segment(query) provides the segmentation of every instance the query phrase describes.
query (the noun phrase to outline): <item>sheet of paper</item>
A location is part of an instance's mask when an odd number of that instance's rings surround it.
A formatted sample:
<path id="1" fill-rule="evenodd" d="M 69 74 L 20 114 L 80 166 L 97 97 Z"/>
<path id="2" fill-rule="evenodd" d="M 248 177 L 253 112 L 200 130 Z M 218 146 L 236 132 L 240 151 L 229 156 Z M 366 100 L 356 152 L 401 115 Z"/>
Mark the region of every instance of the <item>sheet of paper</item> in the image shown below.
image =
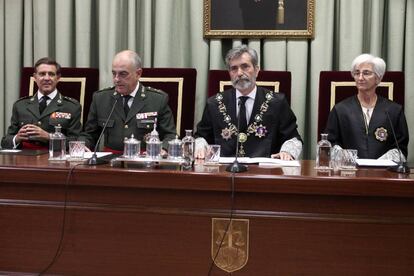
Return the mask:
<path id="1" fill-rule="evenodd" d="M 357 159 L 356 162 L 358 166 L 380 166 L 385 167 L 398 165 L 393 161 L 389 160 L 367 159 Z"/>
<path id="2" fill-rule="evenodd" d="M 1 150 L 0 151 L 0 152 L 9 153 L 15 153 L 23 151 L 19 149 L 3 149 Z"/>
<path id="3" fill-rule="evenodd" d="M 97 156 L 97 158 L 98 158 L 112 154 L 111 152 L 96 152 Z M 92 157 L 93 153 L 94 152 L 85 152 L 84 155 L 84 159 L 88 159 Z M 67 158 L 70 158 L 70 155 L 67 155 Z"/>
<path id="4" fill-rule="evenodd" d="M 248 158 L 250 157 L 241 157 L 237 159 L 239 163 L 248 164 L 255 164 L 264 165 L 269 164 L 267 165 L 273 164 L 276 166 L 284 166 L 289 167 L 291 166 L 298 167 L 300 166 L 300 162 L 296 160 L 290 161 L 286 161 L 278 159 L 262 157 Z M 220 157 L 220 158 L 219 162 L 225 164 L 233 163 L 235 159 L 234 157 Z"/>

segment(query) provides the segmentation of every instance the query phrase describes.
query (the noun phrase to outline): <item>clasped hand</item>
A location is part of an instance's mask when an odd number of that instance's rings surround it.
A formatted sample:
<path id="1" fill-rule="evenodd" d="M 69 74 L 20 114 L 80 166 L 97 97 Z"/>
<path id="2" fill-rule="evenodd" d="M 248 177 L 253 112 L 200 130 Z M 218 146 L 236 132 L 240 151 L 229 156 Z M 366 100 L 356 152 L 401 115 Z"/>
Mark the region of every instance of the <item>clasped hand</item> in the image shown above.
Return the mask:
<path id="1" fill-rule="evenodd" d="M 28 124 L 21 127 L 16 136 L 16 143 L 19 143 L 25 141 L 33 140 L 44 141 L 48 141 L 49 139 L 49 133 L 44 130 L 38 126 L 32 124 Z"/>

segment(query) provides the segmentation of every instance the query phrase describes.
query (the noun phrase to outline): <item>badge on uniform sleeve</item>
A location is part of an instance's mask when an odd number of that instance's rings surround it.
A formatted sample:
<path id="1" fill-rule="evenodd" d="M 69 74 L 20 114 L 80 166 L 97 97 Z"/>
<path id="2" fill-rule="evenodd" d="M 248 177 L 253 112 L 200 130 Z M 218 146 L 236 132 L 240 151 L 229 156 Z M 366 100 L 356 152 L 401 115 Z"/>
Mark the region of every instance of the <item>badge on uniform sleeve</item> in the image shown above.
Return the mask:
<path id="1" fill-rule="evenodd" d="M 67 120 L 71 119 L 71 113 L 59 112 L 53 112 L 50 116 L 51 119 L 69 119 Z"/>
<path id="2" fill-rule="evenodd" d="M 145 119 L 149 117 L 154 117 L 155 115 L 155 117 L 159 114 L 156 112 L 147 112 L 145 113 L 137 113 L 136 115 L 136 119 Z"/>
<path id="3" fill-rule="evenodd" d="M 376 129 L 374 135 L 375 133 L 375 138 L 380 141 L 382 142 L 387 140 L 388 134 L 387 130 L 383 127 L 380 127 Z"/>

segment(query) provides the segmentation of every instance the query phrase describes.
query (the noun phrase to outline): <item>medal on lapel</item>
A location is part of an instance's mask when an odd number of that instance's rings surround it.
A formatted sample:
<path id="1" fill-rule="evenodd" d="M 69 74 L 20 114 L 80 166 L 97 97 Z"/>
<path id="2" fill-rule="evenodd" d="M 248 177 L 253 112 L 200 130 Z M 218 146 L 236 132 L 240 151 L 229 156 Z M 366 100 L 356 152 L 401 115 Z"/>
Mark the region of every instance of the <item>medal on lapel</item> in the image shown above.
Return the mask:
<path id="1" fill-rule="evenodd" d="M 375 134 L 375 138 L 379 141 L 383 142 L 387 140 L 388 136 L 388 132 L 387 131 L 384 127 L 380 127 L 376 129 L 374 133 Z"/>

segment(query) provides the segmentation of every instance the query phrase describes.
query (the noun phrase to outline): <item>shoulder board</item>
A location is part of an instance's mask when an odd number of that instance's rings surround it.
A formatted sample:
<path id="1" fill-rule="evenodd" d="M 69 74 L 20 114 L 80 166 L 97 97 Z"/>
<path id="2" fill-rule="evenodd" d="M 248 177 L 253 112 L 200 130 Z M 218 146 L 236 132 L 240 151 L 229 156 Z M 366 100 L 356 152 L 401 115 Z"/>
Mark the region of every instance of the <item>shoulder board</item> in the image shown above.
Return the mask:
<path id="1" fill-rule="evenodd" d="M 96 91 L 93 92 L 95 93 L 99 93 L 110 90 L 114 90 L 115 86 L 109 86 L 104 88 L 103 88 Z"/>
<path id="2" fill-rule="evenodd" d="M 33 96 L 34 95 L 28 96 L 30 95 L 26 96 L 25 96 L 18 99 L 17 102 L 22 100 L 32 98 Z"/>
<path id="3" fill-rule="evenodd" d="M 162 91 L 162 90 L 147 86 L 146 88 L 145 86 L 145 91 L 148 92 L 153 92 L 160 93 L 164 94 L 165 92 Z"/>
<path id="4" fill-rule="evenodd" d="M 63 96 L 63 99 L 71 102 L 76 104 L 79 102 L 75 99 L 67 96 Z"/>

